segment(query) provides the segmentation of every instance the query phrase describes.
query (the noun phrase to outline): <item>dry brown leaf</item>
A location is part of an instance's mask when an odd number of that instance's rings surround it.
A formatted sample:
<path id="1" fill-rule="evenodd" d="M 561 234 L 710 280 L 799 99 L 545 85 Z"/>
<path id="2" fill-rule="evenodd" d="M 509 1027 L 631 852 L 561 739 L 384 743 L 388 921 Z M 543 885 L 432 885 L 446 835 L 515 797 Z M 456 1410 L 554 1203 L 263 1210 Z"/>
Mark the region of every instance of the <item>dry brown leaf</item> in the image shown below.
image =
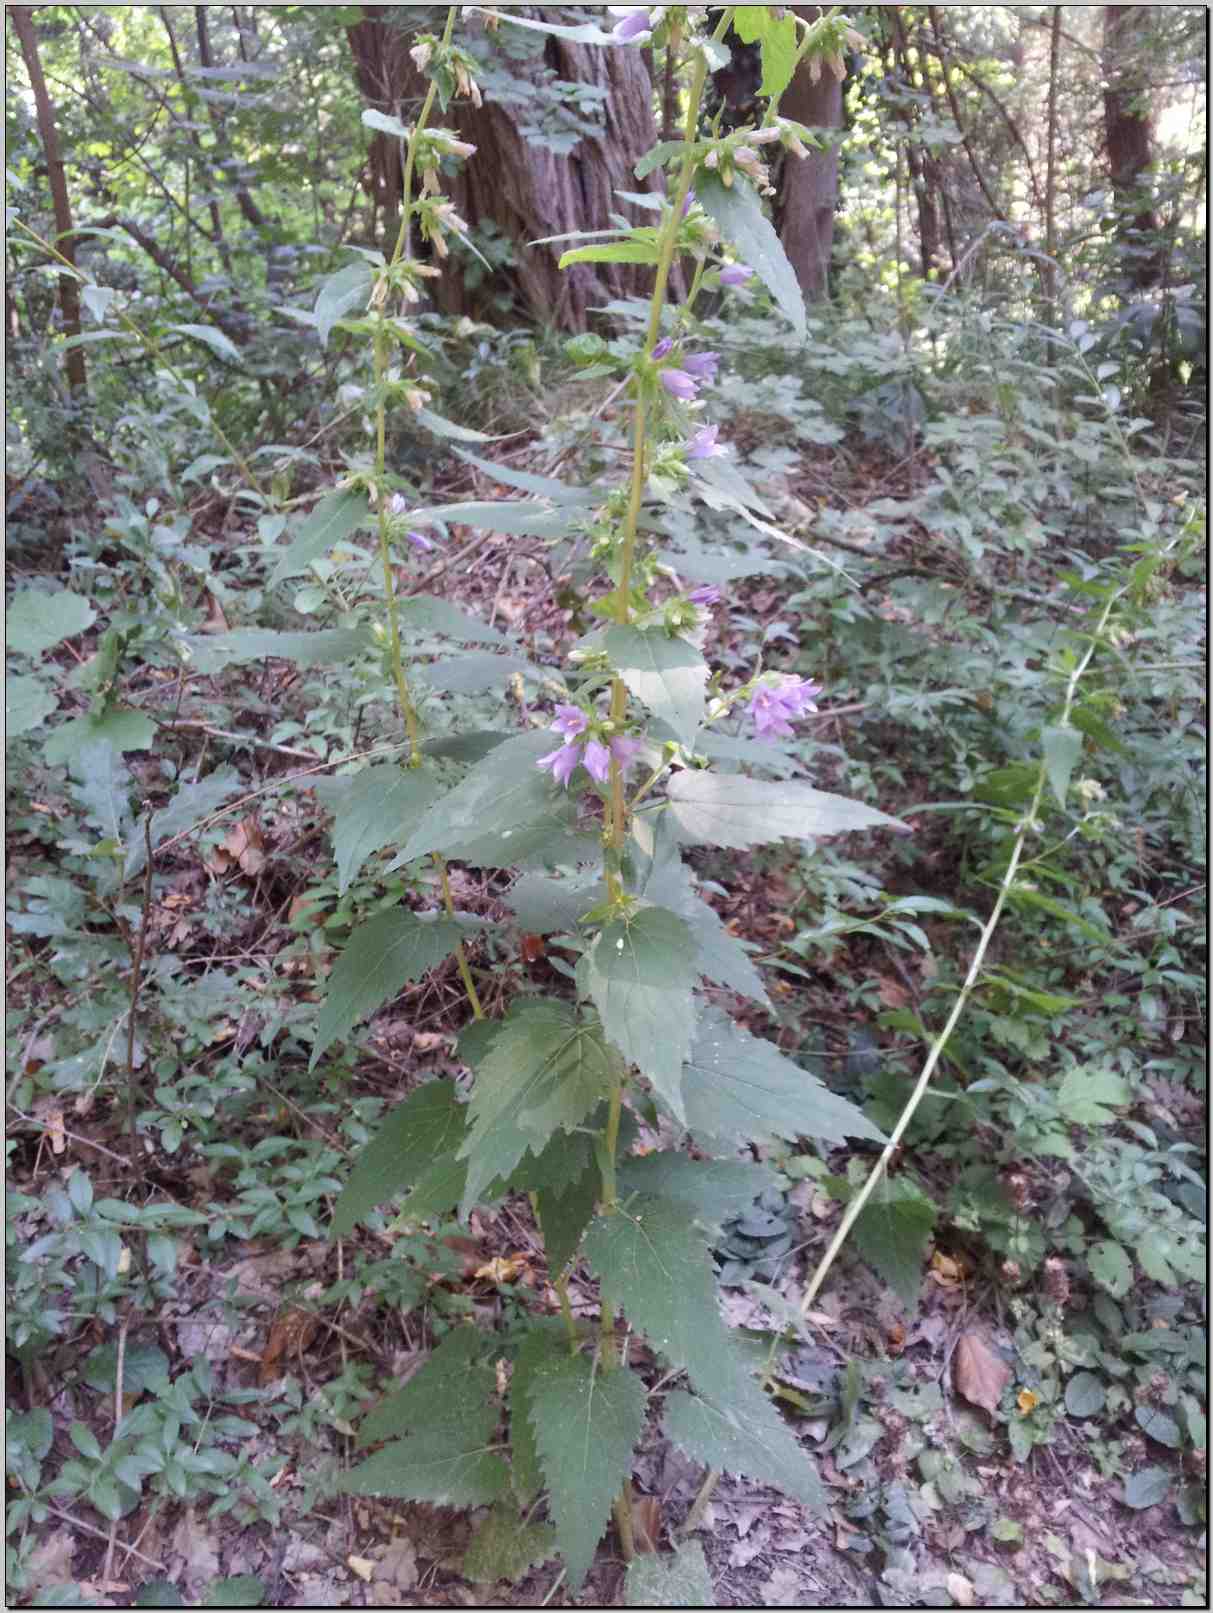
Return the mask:
<path id="1" fill-rule="evenodd" d="M 277 1364 L 284 1359 L 297 1356 L 308 1346 L 318 1330 L 319 1321 L 314 1313 L 295 1307 L 291 1307 L 281 1313 L 274 1321 L 264 1350 L 260 1358 L 259 1384 L 264 1386 L 282 1371 Z"/>
<path id="2" fill-rule="evenodd" d="M 662 1523 L 662 1511 L 660 1499 L 655 1496 L 633 1497 L 632 1515 L 635 1551 L 654 1554 L 659 1548 Z"/>
<path id="3" fill-rule="evenodd" d="M 1019 1391 L 1017 1397 L 1017 1405 L 1022 1415 L 1026 1416 L 1030 1414 L 1039 1403 L 1039 1396 L 1033 1391 L 1025 1388 Z"/>
<path id="4" fill-rule="evenodd" d="M 65 1128 L 65 1118 L 63 1109 L 51 1110 L 48 1116 L 47 1126 L 52 1152 L 57 1155 L 63 1153 L 66 1147 Z"/>
<path id="5" fill-rule="evenodd" d="M 900 983 L 890 977 L 879 977 L 879 997 L 881 1002 L 890 1009 L 900 1009 L 905 1007 L 911 1002 L 910 993 Z"/>
<path id="6" fill-rule="evenodd" d="M 351 1555 L 346 1560 L 348 1567 L 364 1582 L 369 1583 L 374 1575 L 376 1564 L 372 1559 Z"/>
<path id="7" fill-rule="evenodd" d="M 208 633 L 223 633 L 229 631 L 229 624 L 219 600 L 215 595 L 207 591 L 206 597 L 208 607 L 207 618 L 199 630 Z"/>
<path id="8" fill-rule="evenodd" d="M 953 1361 L 953 1380 L 957 1392 L 968 1401 L 992 1414 L 997 1410 L 1002 1393 L 1011 1380 L 1011 1369 L 994 1348 L 987 1336 L 979 1330 L 971 1329 L 962 1334 L 958 1342 Z"/>
<path id="9" fill-rule="evenodd" d="M 473 1276 L 478 1279 L 483 1279 L 498 1285 L 515 1281 L 527 1268 L 527 1258 L 525 1254 L 517 1253 L 512 1255 L 495 1257 L 475 1270 Z"/>

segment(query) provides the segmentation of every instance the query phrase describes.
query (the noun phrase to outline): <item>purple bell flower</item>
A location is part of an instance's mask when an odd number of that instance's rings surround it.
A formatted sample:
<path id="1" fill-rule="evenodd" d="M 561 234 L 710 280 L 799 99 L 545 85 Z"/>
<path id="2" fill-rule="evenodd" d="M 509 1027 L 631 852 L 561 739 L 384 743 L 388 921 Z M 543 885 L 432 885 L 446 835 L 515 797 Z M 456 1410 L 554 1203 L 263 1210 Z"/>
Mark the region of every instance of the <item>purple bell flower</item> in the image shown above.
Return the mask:
<path id="1" fill-rule="evenodd" d="M 566 742 L 570 742 L 586 730 L 589 720 L 586 714 L 578 707 L 566 703 L 556 706 L 556 720 L 551 724 L 551 728 L 562 735 Z"/>
<path id="2" fill-rule="evenodd" d="M 755 691 L 748 709 L 759 738 L 794 737 L 789 719 L 816 711 L 815 697 L 822 692 L 822 687 L 810 681 L 787 676 L 780 686 L 761 684 Z"/>
<path id="3" fill-rule="evenodd" d="M 408 540 L 414 547 L 423 552 L 429 552 L 435 550 L 435 543 L 429 538 L 416 530 L 410 530 L 406 534 Z"/>
<path id="4" fill-rule="evenodd" d="M 719 277 L 721 285 L 727 287 L 734 287 L 742 285 L 752 278 L 754 271 L 747 265 L 737 263 L 724 265 L 721 269 Z"/>
<path id="5" fill-rule="evenodd" d="M 612 757 L 621 770 L 625 771 L 632 763 L 644 748 L 643 741 L 629 736 L 617 736 L 611 740 L 609 749 Z"/>
<path id="6" fill-rule="evenodd" d="M 693 188 L 688 190 L 682 209 L 681 217 L 685 220 L 696 201 L 696 194 Z"/>
<path id="7" fill-rule="evenodd" d="M 683 369 L 667 368 L 660 372 L 661 383 L 671 395 L 683 401 L 692 401 L 698 394 L 698 383 L 695 376 Z"/>
<path id="8" fill-rule="evenodd" d="M 665 358 L 670 352 L 673 346 L 672 340 L 668 337 L 664 337 L 657 342 L 652 351 L 651 357 L 655 360 L 660 360 Z"/>
<path id="9" fill-rule="evenodd" d="M 722 592 L 719 588 L 713 585 L 701 585 L 689 593 L 687 597 L 690 602 L 702 608 L 710 608 L 720 603 L 723 597 Z"/>
<path id="10" fill-rule="evenodd" d="M 605 783 L 609 775 L 611 753 L 606 745 L 595 739 L 590 739 L 584 746 L 583 763 L 590 776 L 598 783 Z"/>
<path id="11" fill-rule="evenodd" d="M 710 383 L 715 381 L 720 358 L 719 352 L 707 351 L 685 357 L 682 361 L 682 368 L 697 380 Z"/>
<path id="12" fill-rule="evenodd" d="M 691 460 L 702 460 L 725 455 L 727 449 L 717 441 L 719 426 L 715 424 L 710 424 L 703 427 L 687 441 L 687 458 Z"/>
<path id="13" fill-rule="evenodd" d="M 651 21 L 649 11 L 646 7 L 632 11 L 617 23 L 612 31 L 613 38 L 620 43 L 629 43 L 641 34 L 651 31 Z"/>
<path id="14" fill-rule="evenodd" d="M 558 782 L 567 787 L 568 781 L 581 759 L 580 746 L 574 742 L 560 747 L 538 760 L 537 766 L 550 770 L 553 776 Z"/>

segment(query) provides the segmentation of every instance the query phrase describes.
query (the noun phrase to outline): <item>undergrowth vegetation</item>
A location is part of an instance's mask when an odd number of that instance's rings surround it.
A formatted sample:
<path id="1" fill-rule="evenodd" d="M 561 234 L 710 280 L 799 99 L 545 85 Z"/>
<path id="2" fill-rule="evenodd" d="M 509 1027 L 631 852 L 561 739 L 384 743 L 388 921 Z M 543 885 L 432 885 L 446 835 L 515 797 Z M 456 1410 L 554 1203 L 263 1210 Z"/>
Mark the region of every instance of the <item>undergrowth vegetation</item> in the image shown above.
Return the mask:
<path id="1" fill-rule="evenodd" d="M 905 306 L 805 307 L 760 204 L 761 152 L 815 137 L 777 114 L 798 50 L 828 71 L 855 39 L 836 15 L 808 26 L 750 6 L 770 72 L 760 123 L 725 135 L 698 125 L 699 97 L 725 25 L 688 17 L 685 136 L 656 149 L 670 197 L 566 259 L 650 263 L 653 298 L 612 302 L 596 335 L 509 333 L 415 309 L 459 228 L 441 177 L 474 154 L 440 125 L 477 70 L 455 27 L 418 43 L 433 88 L 409 125 L 372 112 L 422 179 L 392 255 L 360 250 L 298 301 L 297 324 L 332 360 L 322 431 L 251 447 L 231 433 L 241 412 L 151 352 L 109 438 L 112 487 L 57 526 L 34 500 L 10 518 L 6 770 L 9 849 L 8 1587 L 31 1605 L 105 1605 L 132 1585 L 148 1606 L 181 1599 L 164 1566 L 174 1517 L 304 1533 L 338 1509 L 425 1502 L 449 1509 L 426 1597 L 508 1581 L 544 1601 L 618 1587 L 597 1550 L 612 1525 L 629 1605 L 707 1605 L 718 1565 L 696 1537 L 717 1488 L 745 1478 L 833 1519 L 840 1553 L 864 1563 L 885 1605 L 934 1596 L 1097 1602 L 1128 1579 L 1141 1601 L 1201 1600 L 1182 1555 L 1151 1538 L 1106 1559 L 1022 1499 L 1029 1474 L 1192 1539 L 1205 1519 L 1205 590 L 1202 479 L 1191 414 L 1150 415 L 1132 359 L 1101 356 L 1085 323 L 1052 329 L 956 289 Z M 294 1581 L 269 1550 L 189 1583 L 211 1605 L 290 1602 Z M 696 1480 L 664 1519 L 647 1453 L 671 1444 Z M 91 1562 L 46 1553 L 62 1524 L 89 1537 Z M 697 266 L 686 301 L 665 300 L 675 256 Z M 357 1580 L 375 1566 L 347 1541 Z"/>

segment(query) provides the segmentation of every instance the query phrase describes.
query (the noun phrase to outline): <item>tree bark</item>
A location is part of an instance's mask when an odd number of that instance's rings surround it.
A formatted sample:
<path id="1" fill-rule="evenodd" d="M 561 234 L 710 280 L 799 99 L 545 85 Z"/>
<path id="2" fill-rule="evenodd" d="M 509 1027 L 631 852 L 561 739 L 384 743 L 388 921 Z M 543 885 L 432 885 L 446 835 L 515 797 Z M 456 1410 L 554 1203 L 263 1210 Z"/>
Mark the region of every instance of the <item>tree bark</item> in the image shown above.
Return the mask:
<path id="1" fill-rule="evenodd" d="M 541 54 L 528 61 L 509 63 L 512 76 L 537 83 L 551 71 L 561 80 L 599 86 L 606 91 L 603 126 L 563 156 L 523 134 L 526 107 L 487 100 L 480 109 L 465 101 L 453 102 L 439 121 L 478 147 L 476 155 L 443 181 L 458 214 L 471 226 L 490 221 L 513 243 L 518 259 L 510 271 L 517 294 L 532 315 L 566 330 L 584 331 L 590 311 L 615 298 L 646 294 L 652 279 L 649 267 L 624 264 L 577 265 L 563 273 L 556 266 L 567 243 L 533 248 L 530 241 L 573 231 L 609 228 L 611 214 L 626 211 L 615 190 L 662 190 L 659 172 L 637 181 L 632 166 L 656 141 L 651 82 L 641 51 L 598 49 L 549 36 Z M 426 84 L 408 55 L 407 39 L 384 15 L 399 8 L 364 4 L 362 20 L 348 30 L 358 86 L 368 103 L 385 112 L 400 113 L 400 104 L 419 101 Z M 377 134 L 371 145 L 370 192 L 387 219 L 388 250 L 394 242 L 393 215 L 399 208 L 401 180 L 398 140 Z M 477 312 L 476 299 L 457 272 L 433 282 L 435 303 L 446 313 Z M 527 8 L 521 14 L 540 17 L 552 8 Z M 471 48 L 488 55 L 479 38 Z"/>
<path id="2" fill-rule="evenodd" d="M 1146 63 L 1148 58 L 1143 36 L 1151 8 L 1135 5 L 1108 5 L 1104 6 L 1103 62 L 1105 83 L 1104 108 L 1109 177 L 1123 220 L 1118 229 L 1133 284 L 1141 289 L 1157 282 L 1162 268 L 1158 252 L 1150 250 L 1149 239 L 1158 231 L 1158 221 L 1149 194 L 1149 175 L 1152 159 L 1153 120 Z"/>
<path id="3" fill-rule="evenodd" d="M 57 234 L 55 245 L 64 258 L 75 265 L 75 248 L 71 208 L 64 166 L 58 140 L 54 107 L 49 96 L 42 68 L 31 6 L 15 6 L 10 9 L 33 94 L 40 136 L 46 160 Z M 70 337 L 80 335 L 80 308 L 78 282 L 73 274 L 62 274 L 59 279 L 59 303 L 64 334 Z M 87 384 L 85 359 L 82 347 L 75 347 L 66 354 L 66 369 L 69 386 L 73 392 L 84 392 Z"/>
<path id="4" fill-rule="evenodd" d="M 822 301 L 828 294 L 838 187 L 838 155 L 836 145 L 825 151 L 811 151 L 804 159 L 787 158 L 783 167 L 782 194 L 779 201 L 778 228 L 782 243 L 807 302 Z M 801 64 L 781 101 L 780 110 L 786 116 L 809 127 L 834 130 L 842 126 L 843 84 L 826 68 L 815 82 L 810 78 L 807 63 Z M 814 22 L 822 13 L 818 6 L 795 6 L 791 8 L 803 21 Z"/>

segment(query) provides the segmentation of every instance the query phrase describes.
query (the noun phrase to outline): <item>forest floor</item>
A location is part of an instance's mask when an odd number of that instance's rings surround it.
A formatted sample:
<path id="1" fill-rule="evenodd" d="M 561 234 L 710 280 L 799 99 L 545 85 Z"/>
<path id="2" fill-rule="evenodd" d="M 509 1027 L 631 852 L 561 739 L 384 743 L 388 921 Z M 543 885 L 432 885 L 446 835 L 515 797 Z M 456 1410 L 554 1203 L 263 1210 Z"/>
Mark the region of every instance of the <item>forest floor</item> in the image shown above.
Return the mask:
<path id="1" fill-rule="evenodd" d="M 209 1516 L 210 1499 L 145 1498 L 115 1529 L 81 1497 L 58 1501 L 31 1554 L 26 1598 L 70 1582 L 92 1606 L 127 1606 L 147 1582 L 169 1581 L 192 1603 L 217 1579 L 256 1576 L 262 1606 L 618 1606 L 624 1568 L 614 1535 L 607 1536 L 588 1584 L 570 1605 L 554 1561 L 529 1569 L 515 1586 L 473 1584 L 461 1569 L 474 1519 L 444 1508 L 321 1496 L 322 1476 L 353 1454 L 346 1432 L 390 1380 L 408 1376 L 453 1317 L 496 1326 L 521 1307 L 556 1309 L 534 1225 L 524 1197 L 449 1233 L 425 1302 L 410 1310 L 384 1299 L 368 1276 L 357 1299 L 332 1300 L 332 1288 L 392 1254 L 393 1238 L 362 1230 L 341 1246 L 323 1236 L 273 1233 L 208 1244 L 201 1231 L 180 1237 L 176 1293 L 154 1314 L 126 1313 L 120 1328 L 128 1360 L 139 1347 L 161 1352 L 175 1373 L 204 1358 L 211 1365 L 216 1406 L 232 1391 L 257 1393 L 236 1409 L 250 1426 L 237 1448 L 268 1482 L 249 1515 Z M 1011 1460 L 1003 1428 L 956 1391 L 956 1351 L 963 1340 L 1009 1357 L 1008 1295 L 971 1247 L 941 1238 L 912 1312 L 855 1260 L 840 1261 L 816 1304 L 805 1341 L 780 1360 L 780 1381 L 802 1407 L 792 1424 L 818 1464 L 833 1505 L 817 1516 L 773 1492 L 725 1475 L 698 1524 L 719 1604 L 729 1606 L 1174 1606 L 1204 1581 L 1204 1541 L 1163 1505 L 1130 1510 L 1093 1456 L 1091 1440 L 1066 1421 L 1021 1464 Z M 301 899 L 328 865 L 327 823 L 298 754 L 267 737 L 292 703 L 293 667 L 269 664 L 222 675 L 222 697 L 264 748 L 231 748 L 203 715 L 191 743 L 236 762 L 252 790 L 299 776 L 293 800 L 264 796 L 208 851 L 187 838 L 157 861 L 169 887 L 151 915 L 149 954 L 188 963 L 232 959 L 306 1016 L 332 953 L 301 942 Z M 270 1135 L 323 1143 L 342 1159 L 355 1152 L 335 1119 L 346 1100 L 397 1102 L 425 1078 L 462 1073 L 453 1045 L 467 1012 L 452 968 L 388 1005 L 365 1030 L 349 1085 L 309 1086 L 300 1069 L 279 1068 L 222 1138 L 246 1150 Z M 434 587 L 528 646 L 542 631 L 554 652 L 577 634 L 537 544 L 496 537 L 463 552 Z M 86 1161 L 96 1199 L 127 1197 L 132 1191 L 124 1106 L 82 1097 L 61 1104 L 56 1141 L 44 1125 L 16 1132 L 9 1187 L 34 1198 Z M 96 1320 L 9 1375 L 13 1408 L 51 1407 L 56 1449 L 70 1455 L 69 1426 L 84 1423 L 104 1448 L 113 1426 L 113 1401 L 88 1387 L 79 1364 L 117 1332 Z M 833 973 L 815 969 L 783 995 L 781 1023 L 817 1022 L 828 1045 L 845 1050 L 857 1013 L 851 982 L 877 972 L 885 1005 L 913 1003 L 921 977 L 861 936 L 841 941 Z M 704 1473 L 651 1430 L 634 1469 L 643 1544 L 665 1549 L 692 1506 Z M 157 1150 L 140 1165 L 139 1189 L 202 1211 L 239 1197 L 233 1175 L 190 1147 Z M 734 857 L 720 911 L 752 940 L 774 940 L 786 924 L 789 896 L 778 866 Z M 807 1178 L 791 1189 L 798 1243 L 776 1286 L 794 1305 L 842 1210 Z M 760 579 L 736 585 L 733 602 L 751 634 L 776 618 L 795 624 L 776 587 Z M 212 710 L 206 680 L 192 680 L 185 703 L 169 677 L 146 688 L 143 705 L 167 722 Z M 253 994 L 243 1013 L 223 1013 L 213 1027 L 215 1055 L 254 1045 L 263 1021 Z M 9 891 L 45 865 L 45 848 L 20 831 L 10 840 Z M 502 984 L 559 982 L 539 949 L 497 969 Z M 458 905 L 491 912 L 499 884 L 459 869 Z M 36 1021 L 56 1008 L 45 985 L 16 984 L 9 1001 Z M 727 1289 L 724 1306 L 736 1325 L 761 1328 L 766 1314 L 745 1289 Z M 226 887 L 235 918 L 218 939 L 204 919 L 216 883 Z M 917 1460 L 924 1434 L 948 1453 L 949 1476 L 927 1481 Z M 816 725 L 823 738 L 864 719 L 858 704 Z M 931 827 L 918 850 L 946 868 L 947 842 Z M 157 783 L 155 752 L 132 758 L 150 791 Z M 846 1370 L 854 1359 L 879 1365 L 856 1392 Z M 40 1223 L 31 1211 L 16 1222 L 16 1256 Z M 593 1315 L 592 1291 L 573 1282 L 574 1309 Z M 38 1062 L 36 1029 L 21 1067 Z"/>

